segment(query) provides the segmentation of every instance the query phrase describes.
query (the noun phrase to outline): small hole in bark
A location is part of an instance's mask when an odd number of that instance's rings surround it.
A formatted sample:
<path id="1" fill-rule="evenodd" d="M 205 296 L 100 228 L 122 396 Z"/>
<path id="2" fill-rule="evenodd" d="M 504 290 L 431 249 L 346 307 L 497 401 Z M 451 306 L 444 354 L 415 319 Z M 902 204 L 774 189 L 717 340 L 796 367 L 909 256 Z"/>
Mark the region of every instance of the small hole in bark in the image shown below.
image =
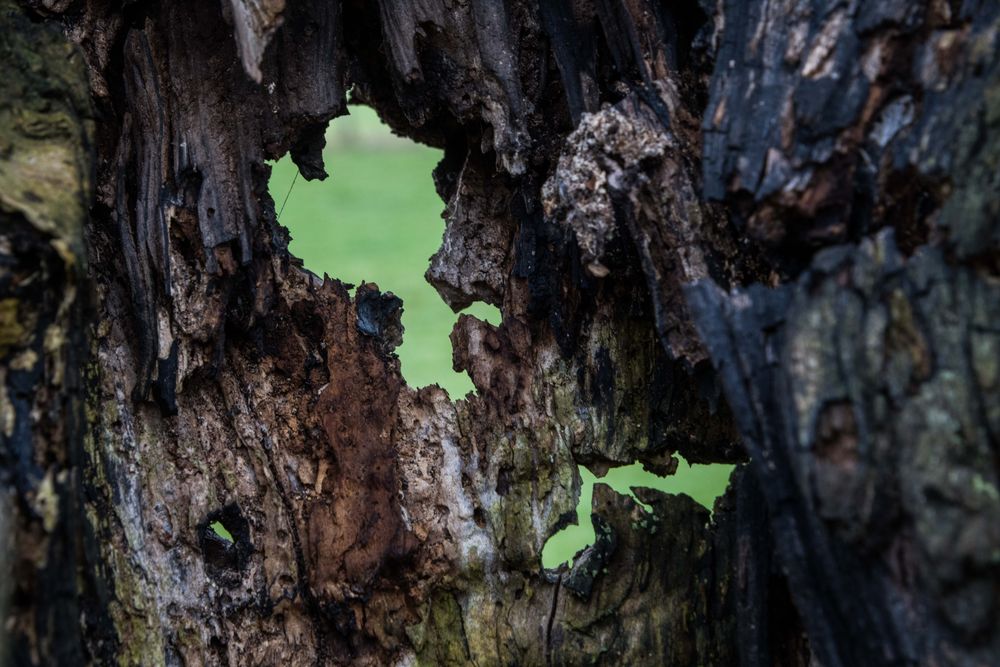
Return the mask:
<path id="1" fill-rule="evenodd" d="M 687 495 L 711 512 L 716 499 L 725 492 L 731 474 L 736 466 L 728 464 L 703 464 L 691 465 L 680 455 L 676 472 L 672 475 L 660 476 L 648 471 L 639 463 L 613 468 L 602 477 L 598 477 L 582 465 L 578 467 L 581 478 L 581 490 L 577 510 L 577 521 L 552 535 L 542 549 L 542 566 L 547 569 L 557 568 L 564 564 L 570 564 L 582 550 L 594 543 L 595 537 L 591 513 L 594 483 L 606 484 L 620 494 L 628 495 L 647 511 L 653 509 L 640 501 L 633 492 L 634 488 L 652 488 L 666 493 Z"/>
<path id="2" fill-rule="evenodd" d="M 449 337 L 457 317 L 423 277 L 431 257 L 441 244 L 444 227 L 441 215 L 445 205 L 435 191 L 432 173 L 443 152 L 394 135 L 369 107 L 352 106 L 350 116 L 335 119 L 328 129 L 324 160 L 330 177 L 325 181 L 306 181 L 288 156 L 273 164 L 269 191 L 279 209 L 285 201 L 279 220 L 291 233 L 290 251 L 317 275 L 327 274 L 349 284 L 376 283 L 382 292 L 391 292 L 403 300 L 402 322 L 404 329 L 402 343 L 397 349 L 404 378 L 414 388 L 438 383 L 455 399 L 473 390 L 469 375 L 452 370 L 452 349 Z M 463 312 L 499 325 L 499 311 L 493 306 L 477 302 Z"/>
<path id="3" fill-rule="evenodd" d="M 208 515 L 198 527 L 199 544 L 209 574 L 215 578 L 222 578 L 227 586 L 232 583 L 228 574 L 241 572 L 245 567 L 253 550 L 250 538 L 249 524 L 237 505 L 229 505 Z"/>
<path id="4" fill-rule="evenodd" d="M 226 542 L 231 544 L 235 541 L 229 530 L 219 521 L 215 521 L 209 524 L 209 528 L 220 538 Z"/>

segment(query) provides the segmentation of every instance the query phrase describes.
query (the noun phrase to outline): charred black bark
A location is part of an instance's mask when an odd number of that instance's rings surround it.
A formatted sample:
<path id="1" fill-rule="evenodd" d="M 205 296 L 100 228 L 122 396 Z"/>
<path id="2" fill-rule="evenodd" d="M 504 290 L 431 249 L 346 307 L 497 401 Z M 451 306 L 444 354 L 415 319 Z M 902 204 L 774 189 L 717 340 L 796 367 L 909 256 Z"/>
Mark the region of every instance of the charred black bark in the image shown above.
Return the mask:
<path id="1" fill-rule="evenodd" d="M 701 331 L 718 365 L 772 519 L 777 553 L 816 654 L 824 665 L 850 665 L 877 659 L 887 664 L 984 663 L 996 654 L 995 550 L 1000 500 L 991 490 L 997 486 L 995 438 L 998 389 L 992 374 L 995 328 L 1000 300 L 996 285 L 968 269 L 947 266 L 940 251 L 924 249 L 905 263 L 888 232 L 857 247 L 824 250 L 796 284 L 770 290 L 754 288 L 727 296 L 708 284 L 697 285 L 689 292 Z"/>

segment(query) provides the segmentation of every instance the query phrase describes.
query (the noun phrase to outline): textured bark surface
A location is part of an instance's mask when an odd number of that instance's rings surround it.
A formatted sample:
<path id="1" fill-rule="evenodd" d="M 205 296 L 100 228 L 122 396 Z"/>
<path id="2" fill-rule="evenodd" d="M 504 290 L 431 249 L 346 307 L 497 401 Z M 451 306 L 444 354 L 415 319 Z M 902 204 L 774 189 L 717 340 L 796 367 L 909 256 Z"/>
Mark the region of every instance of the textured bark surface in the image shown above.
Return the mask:
<path id="1" fill-rule="evenodd" d="M 997 243 L 1000 100 L 1000 11 L 988 2 L 787 0 L 660 3 L 645 0 L 367 1 L 292 0 L 2 2 L 0 53 L 15 82 L 0 101 L 0 372 L 5 532 L 15 536 L 2 564 L 18 572 L 4 629 L 19 664 L 625 664 L 718 665 L 991 664 L 1000 659 L 1000 551 Z M 478 392 L 462 399 L 404 384 L 393 349 L 402 341 L 401 302 L 394 295 L 310 274 L 290 255 L 267 188 L 268 160 L 290 152 L 305 179 L 325 178 L 321 153 L 327 121 L 345 113 L 347 90 L 401 133 L 445 151 L 434 175 L 447 226 L 426 277 L 455 309 L 484 300 L 501 308 L 500 327 L 462 315 L 452 334 L 455 369 L 468 371 Z M 598 485 L 593 496 L 596 541 L 568 569 L 543 570 L 540 555 L 547 538 L 574 519 L 581 463 L 597 469 L 637 461 L 669 474 L 677 453 L 694 462 L 743 462 L 711 515 L 689 498 L 639 489 L 637 502 Z M 43 179 L 24 165 L 48 154 L 60 157 Z"/>
<path id="2" fill-rule="evenodd" d="M 83 244 L 84 223 L 92 192 L 93 121 L 82 55 L 68 43 L 55 26 L 34 26 L 14 4 L 0 1 L 0 66 L 4 80 L 0 101 L 0 489 L 0 664 L 80 664 L 88 653 L 103 654 L 110 627 L 102 621 L 101 608 L 108 604 L 108 592 L 94 568 L 100 561 L 92 530 L 83 521 L 90 482 L 81 475 L 85 426 L 82 369 L 88 352 L 85 331 L 89 300 Z"/>

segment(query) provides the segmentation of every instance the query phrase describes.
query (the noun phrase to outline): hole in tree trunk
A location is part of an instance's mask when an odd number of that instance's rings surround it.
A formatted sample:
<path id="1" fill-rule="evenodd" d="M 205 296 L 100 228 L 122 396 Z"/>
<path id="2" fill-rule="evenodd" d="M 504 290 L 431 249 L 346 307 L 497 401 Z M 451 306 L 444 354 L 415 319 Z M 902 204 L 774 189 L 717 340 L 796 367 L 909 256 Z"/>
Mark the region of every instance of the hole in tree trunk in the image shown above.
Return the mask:
<path id="1" fill-rule="evenodd" d="M 238 575 L 246 566 L 253 551 L 250 535 L 249 523 L 237 505 L 228 505 L 209 514 L 198 527 L 199 544 L 209 575 L 227 585 L 234 584 L 234 575 Z"/>
<path id="2" fill-rule="evenodd" d="M 281 213 L 279 220 L 291 233 L 290 251 L 317 275 L 327 274 L 348 284 L 376 283 L 382 291 L 393 293 L 403 299 L 403 343 L 397 350 L 404 379 L 414 388 L 438 383 L 455 399 L 473 390 L 468 374 L 452 371 L 452 350 L 449 336 L 457 317 L 423 276 L 432 254 L 440 247 L 444 226 L 441 216 L 444 205 L 435 190 L 431 172 L 442 157 L 442 152 L 392 134 L 369 107 L 351 106 L 351 115 L 333 120 L 328 130 L 324 158 L 330 177 L 324 181 L 305 181 L 288 155 L 274 164 L 270 184 L 271 195 Z M 498 325 L 501 316 L 494 306 L 476 302 L 463 312 Z"/>
<path id="3" fill-rule="evenodd" d="M 209 528 L 220 538 L 224 541 L 231 544 L 235 541 L 230 531 L 219 521 L 215 521 L 209 524 Z"/>
<path id="4" fill-rule="evenodd" d="M 578 467 L 581 478 L 581 489 L 577 512 L 578 522 L 567 526 L 550 537 L 545 544 L 542 553 L 542 566 L 547 569 L 557 568 L 564 564 L 572 564 L 582 550 L 595 543 L 595 535 L 591 510 L 594 484 L 606 484 L 618 493 L 629 496 L 648 512 L 652 509 L 640 501 L 632 490 L 642 487 L 655 489 L 670 494 L 682 494 L 688 496 L 711 512 L 716 499 L 724 493 L 735 465 L 725 464 L 690 464 L 678 454 L 678 466 L 673 475 L 661 476 L 647 470 L 639 463 L 613 468 L 600 478 L 584 466 Z"/>

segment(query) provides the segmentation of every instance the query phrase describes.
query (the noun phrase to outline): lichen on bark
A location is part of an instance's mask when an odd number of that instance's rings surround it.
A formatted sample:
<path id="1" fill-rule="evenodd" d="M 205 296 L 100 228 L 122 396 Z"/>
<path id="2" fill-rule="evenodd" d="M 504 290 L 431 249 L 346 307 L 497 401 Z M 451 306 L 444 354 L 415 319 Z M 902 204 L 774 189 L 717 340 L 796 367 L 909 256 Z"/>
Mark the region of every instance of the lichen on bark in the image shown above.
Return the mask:
<path id="1" fill-rule="evenodd" d="M 0 103 L 0 542 L 0 617 L 0 661 L 7 663 L 82 663 L 86 636 L 95 653 L 111 649 L 109 633 L 98 610 L 106 594 L 92 557 L 96 545 L 82 515 L 87 481 L 82 474 L 82 439 L 85 428 L 82 368 L 87 356 L 86 318 L 89 284 L 85 278 L 84 227 L 93 185 L 91 167 L 94 125 L 82 53 L 64 39 L 57 27 L 34 24 L 13 1 L 0 2 L 0 67 L 4 71 Z M 55 632 L 64 633 L 65 641 L 50 641 Z"/>

